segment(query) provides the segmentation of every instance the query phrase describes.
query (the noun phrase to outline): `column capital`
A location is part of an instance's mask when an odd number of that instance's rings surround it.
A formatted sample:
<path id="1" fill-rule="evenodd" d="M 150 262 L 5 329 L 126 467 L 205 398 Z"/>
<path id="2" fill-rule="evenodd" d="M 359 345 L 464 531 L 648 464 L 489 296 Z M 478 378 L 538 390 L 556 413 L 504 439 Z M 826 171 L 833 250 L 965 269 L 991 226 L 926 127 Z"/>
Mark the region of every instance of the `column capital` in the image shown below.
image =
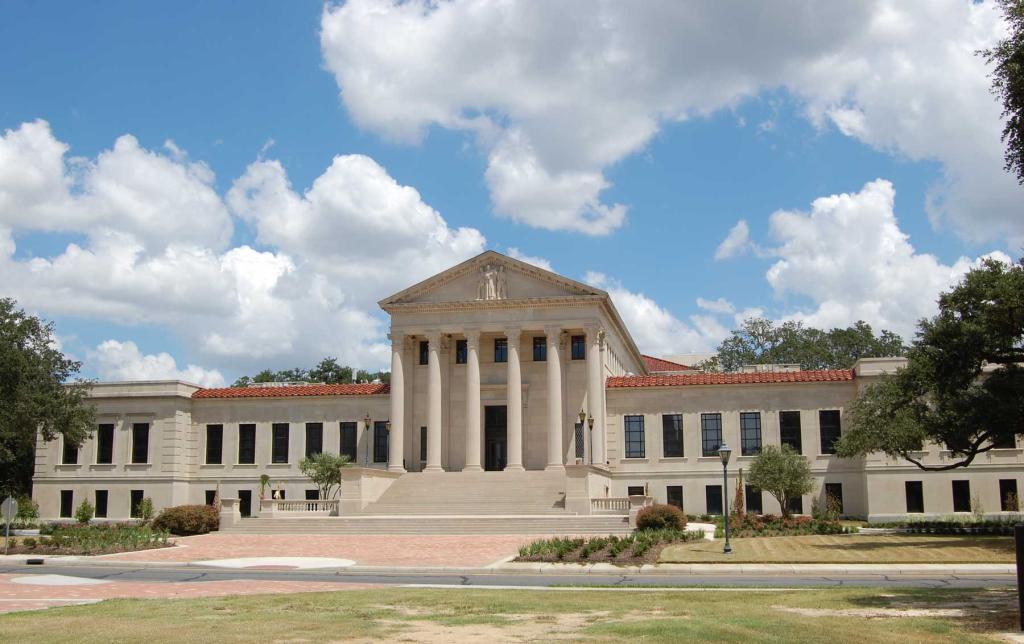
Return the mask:
<path id="1" fill-rule="evenodd" d="M 510 346 L 511 345 L 520 346 L 523 332 L 522 327 L 517 325 L 504 327 L 503 331 Z"/>
<path id="2" fill-rule="evenodd" d="M 558 339 L 563 331 L 562 325 L 545 325 L 543 328 L 546 336 L 550 339 L 553 337 L 556 339 Z"/>
<path id="3" fill-rule="evenodd" d="M 477 327 L 468 327 L 463 329 L 463 333 L 467 341 L 467 345 L 471 347 L 479 348 L 479 344 L 481 333 L 481 329 Z"/>
<path id="4" fill-rule="evenodd" d="M 426 330 L 423 334 L 432 345 L 439 345 L 442 335 L 442 331 L 434 329 L 432 330 Z"/>

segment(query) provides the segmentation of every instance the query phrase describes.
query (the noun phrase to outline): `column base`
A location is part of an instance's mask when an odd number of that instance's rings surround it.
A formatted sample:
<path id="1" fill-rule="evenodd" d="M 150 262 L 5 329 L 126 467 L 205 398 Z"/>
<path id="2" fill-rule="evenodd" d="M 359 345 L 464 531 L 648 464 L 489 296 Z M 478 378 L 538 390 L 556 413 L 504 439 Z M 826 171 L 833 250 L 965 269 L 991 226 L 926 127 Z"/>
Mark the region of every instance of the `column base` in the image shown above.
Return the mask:
<path id="1" fill-rule="evenodd" d="M 550 464 L 545 467 L 545 471 L 564 471 L 566 467 L 562 464 Z"/>
<path id="2" fill-rule="evenodd" d="M 442 472 L 445 470 L 439 465 L 428 465 L 421 471 L 426 472 Z"/>
<path id="3" fill-rule="evenodd" d="M 478 465 L 473 465 L 469 466 L 465 466 L 461 471 L 466 472 L 480 472 L 484 471 L 482 467 Z"/>
<path id="4" fill-rule="evenodd" d="M 525 468 L 520 464 L 507 464 L 503 471 L 525 471 Z"/>
<path id="5" fill-rule="evenodd" d="M 388 465 L 387 471 L 391 472 L 400 473 L 405 473 L 408 471 L 404 467 L 399 465 L 395 466 Z"/>

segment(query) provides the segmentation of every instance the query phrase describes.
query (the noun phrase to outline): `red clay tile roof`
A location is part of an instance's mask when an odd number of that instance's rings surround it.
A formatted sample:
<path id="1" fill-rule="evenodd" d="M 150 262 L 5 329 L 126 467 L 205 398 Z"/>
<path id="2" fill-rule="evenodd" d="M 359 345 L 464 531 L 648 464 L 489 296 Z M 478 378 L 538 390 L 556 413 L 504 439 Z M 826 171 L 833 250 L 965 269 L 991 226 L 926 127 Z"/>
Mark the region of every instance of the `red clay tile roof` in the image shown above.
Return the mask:
<path id="1" fill-rule="evenodd" d="M 370 384 L 318 384 L 262 387 L 258 386 L 217 388 L 200 389 L 193 393 L 192 398 L 239 398 L 262 397 L 273 398 L 284 397 L 323 396 L 352 395 L 384 395 L 389 393 L 389 384 L 372 383 Z"/>
<path id="2" fill-rule="evenodd" d="M 692 370 L 692 367 L 662 359 L 646 355 L 641 355 L 649 372 L 668 372 L 687 371 Z"/>
<path id="3" fill-rule="evenodd" d="M 814 371 L 748 373 L 702 373 L 671 375 L 608 377 L 607 388 L 654 387 L 667 387 L 693 385 L 763 384 L 853 381 L 853 370 L 818 370 Z"/>

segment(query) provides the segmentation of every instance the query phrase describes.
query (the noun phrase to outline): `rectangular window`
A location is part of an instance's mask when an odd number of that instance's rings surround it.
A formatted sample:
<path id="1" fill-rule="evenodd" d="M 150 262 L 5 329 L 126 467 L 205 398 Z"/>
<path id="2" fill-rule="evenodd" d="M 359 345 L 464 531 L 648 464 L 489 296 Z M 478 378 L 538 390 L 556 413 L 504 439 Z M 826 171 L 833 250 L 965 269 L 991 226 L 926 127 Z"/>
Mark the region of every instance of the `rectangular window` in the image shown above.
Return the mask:
<path id="1" fill-rule="evenodd" d="M 272 463 L 288 463 L 289 459 L 289 423 L 272 423 Z"/>
<path id="2" fill-rule="evenodd" d="M 763 514 L 762 494 L 761 490 L 755 487 L 746 484 L 744 491 L 745 507 L 747 513 L 754 514 Z"/>
<path id="3" fill-rule="evenodd" d="M 69 518 L 72 516 L 73 508 L 73 490 L 60 490 L 60 512 L 59 516 L 62 518 Z"/>
<path id="4" fill-rule="evenodd" d="M 683 490 L 682 486 L 676 485 L 674 486 L 666 486 L 666 494 L 667 504 L 671 505 L 683 510 Z"/>
<path id="5" fill-rule="evenodd" d="M 999 435 L 993 442 L 993 447 L 997 449 L 1012 449 L 1016 448 L 1016 437 L 1013 435 Z"/>
<path id="6" fill-rule="evenodd" d="M 429 361 L 429 341 L 419 341 L 419 365 L 427 365 Z"/>
<path id="7" fill-rule="evenodd" d="M 256 440 L 256 424 L 239 424 L 239 431 L 238 464 L 255 464 Z"/>
<path id="8" fill-rule="evenodd" d="M 206 455 L 205 460 L 206 464 L 222 464 L 223 434 L 223 425 L 219 424 L 208 424 L 206 427 Z"/>
<path id="9" fill-rule="evenodd" d="M 374 446 L 373 451 L 375 463 L 386 463 L 388 460 L 388 454 L 389 430 L 387 421 L 374 421 Z"/>
<path id="10" fill-rule="evenodd" d="M 1016 479 L 1001 479 L 999 483 L 1000 500 L 1001 510 L 1005 512 L 1015 512 L 1019 511 L 1019 501 L 1017 493 L 1017 483 Z"/>
<path id="11" fill-rule="evenodd" d="M 148 455 L 149 435 L 150 425 L 147 423 L 134 423 L 132 427 L 132 463 L 141 464 L 148 463 Z"/>
<path id="12" fill-rule="evenodd" d="M 205 498 L 205 504 L 209 506 L 213 506 L 215 502 L 216 498 L 216 490 L 205 490 L 204 496 Z"/>
<path id="13" fill-rule="evenodd" d="M 783 446 L 788 445 L 798 453 L 802 453 L 801 436 L 801 420 L 799 411 L 783 411 L 779 413 L 780 433 L 780 442 Z"/>
<path id="14" fill-rule="evenodd" d="M 646 494 L 645 486 L 627 486 L 627 496 L 645 496 Z"/>
<path id="15" fill-rule="evenodd" d="M 571 346 L 571 360 L 584 360 L 586 356 L 586 351 L 585 336 L 581 335 L 573 335 L 570 342 Z"/>
<path id="16" fill-rule="evenodd" d="M 305 427 L 306 434 L 305 453 L 307 459 L 323 451 L 323 423 L 319 422 L 308 422 Z"/>
<path id="17" fill-rule="evenodd" d="M 239 490 L 238 493 L 240 517 L 251 517 L 252 495 L 251 490 Z"/>
<path id="18" fill-rule="evenodd" d="M 953 512 L 971 512 L 970 485 L 968 480 L 952 480 L 953 504 Z"/>
<path id="19" fill-rule="evenodd" d="M 130 490 L 130 517 L 135 518 L 140 518 L 140 513 L 139 509 L 144 497 L 144 490 Z"/>
<path id="20" fill-rule="evenodd" d="M 644 416 L 640 415 L 628 415 L 624 417 L 625 437 L 625 458 L 645 458 L 644 420 Z"/>
<path id="21" fill-rule="evenodd" d="M 537 362 L 546 361 L 547 355 L 547 348 L 546 337 L 535 337 L 532 339 L 533 345 L 533 361 Z"/>
<path id="22" fill-rule="evenodd" d="M 425 463 L 427 459 L 427 434 L 428 434 L 426 426 L 420 426 L 420 459 L 421 463 Z"/>
<path id="23" fill-rule="evenodd" d="M 791 498 L 789 504 L 789 511 L 793 514 L 803 514 L 803 500 L 802 496 L 800 497 Z"/>
<path id="24" fill-rule="evenodd" d="M 703 413 L 701 417 L 702 453 L 704 457 L 718 456 L 718 450 L 722 443 L 722 436 L 721 413 Z"/>
<path id="25" fill-rule="evenodd" d="M 320 496 L 320 489 L 306 489 L 305 492 L 305 500 L 309 501 L 310 500 L 319 500 Z"/>
<path id="26" fill-rule="evenodd" d="M 722 485 L 708 485 L 706 488 L 706 514 L 713 515 L 721 515 L 723 512 L 723 508 Z"/>
<path id="27" fill-rule="evenodd" d="M 348 457 L 350 463 L 355 463 L 357 460 L 358 438 L 357 422 L 340 422 L 340 441 L 339 454 Z"/>
<path id="28" fill-rule="evenodd" d="M 455 352 L 456 364 L 467 364 L 468 358 L 468 344 L 467 340 L 456 340 L 456 350 Z"/>
<path id="29" fill-rule="evenodd" d="M 824 487 L 825 489 L 825 502 L 833 507 L 826 506 L 826 509 L 835 509 L 841 516 L 844 512 L 842 483 L 826 483 Z"/>
<path id="30" fill-rule="evenodd" d="M 924 513 L 923 485 L 921 481 L 905 481 L 905 487 L 906 509 L 907 513 Z"/>
<path id="31" fill-rule="evenodd" d="M 62 456 L 61 460 L 62 464 L 78 464 L 78 447 L 65 438 L 62 441 Z"/>
<path id="32" fill-rule="evenodd" d="M 835 454 L 835 444 L 839 439 L 841 434 L 840 419 L 840 412 L 837 410 L 820 410 L 819 413 L 820 438 L 821 442 L 821 454 Z"/>
<path id="33" fill-rule="evenodd" d="M 584 424 L 577 421 L 574 425 L 574 435 L 575 457 L 581 459 L 585 458 L 586 454 L 586 449 L 584 435 Z"/>
<path id="34" fill-rule="evenodd" d="M 96 464 L 111 464 L 113 461 L 114 424 L 102 424 L 98 426 L 97 435 Z"/>
<path id="35" fill-rule="evenodd" d="M 759 412 L 741 412 L 740 417 L 741 441 L 741 456 L 754 456 L 760 453 L 761 447 L 761 418 Z"/>
<path id="36" fill-rule="evenodd" d="M 95 490 L 95 516 L 98 518 L 106 518 L 108 511 L 108 490 Z"/>
<path id="37" fill-rule="evenodd" d="M 663 436 L 663 457 L 684 457 L 682 415 L 680 414 L 662 414 Z"/>
<path id="38" fill-rule="evenodd" d="M 507 362 L 507 352 L 508 350 L 506 338 L 496 338 L 494 341 L 494 363 L 503 363 Z"/>

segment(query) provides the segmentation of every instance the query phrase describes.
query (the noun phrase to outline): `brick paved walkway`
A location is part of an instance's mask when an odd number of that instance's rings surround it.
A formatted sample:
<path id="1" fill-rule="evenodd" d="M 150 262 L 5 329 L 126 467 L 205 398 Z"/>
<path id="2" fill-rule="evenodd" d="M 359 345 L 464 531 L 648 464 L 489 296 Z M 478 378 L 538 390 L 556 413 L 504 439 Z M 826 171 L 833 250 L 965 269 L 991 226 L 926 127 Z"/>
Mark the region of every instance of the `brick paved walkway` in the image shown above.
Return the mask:
<path id="1" fill-rule="evenodd" d="M 296 557 L 326 557 L 350 559 L 362 566 L 481 567 L 516 554 L 519 546 L 534 540 L 535 536 L 463 535 L 261 535 L 212 533 L 207 535 L 179 538 L 178 547 L 102 556 L 103 559 L 129 561 L 190 562 L 245 557 L 291 556 Z"/>

